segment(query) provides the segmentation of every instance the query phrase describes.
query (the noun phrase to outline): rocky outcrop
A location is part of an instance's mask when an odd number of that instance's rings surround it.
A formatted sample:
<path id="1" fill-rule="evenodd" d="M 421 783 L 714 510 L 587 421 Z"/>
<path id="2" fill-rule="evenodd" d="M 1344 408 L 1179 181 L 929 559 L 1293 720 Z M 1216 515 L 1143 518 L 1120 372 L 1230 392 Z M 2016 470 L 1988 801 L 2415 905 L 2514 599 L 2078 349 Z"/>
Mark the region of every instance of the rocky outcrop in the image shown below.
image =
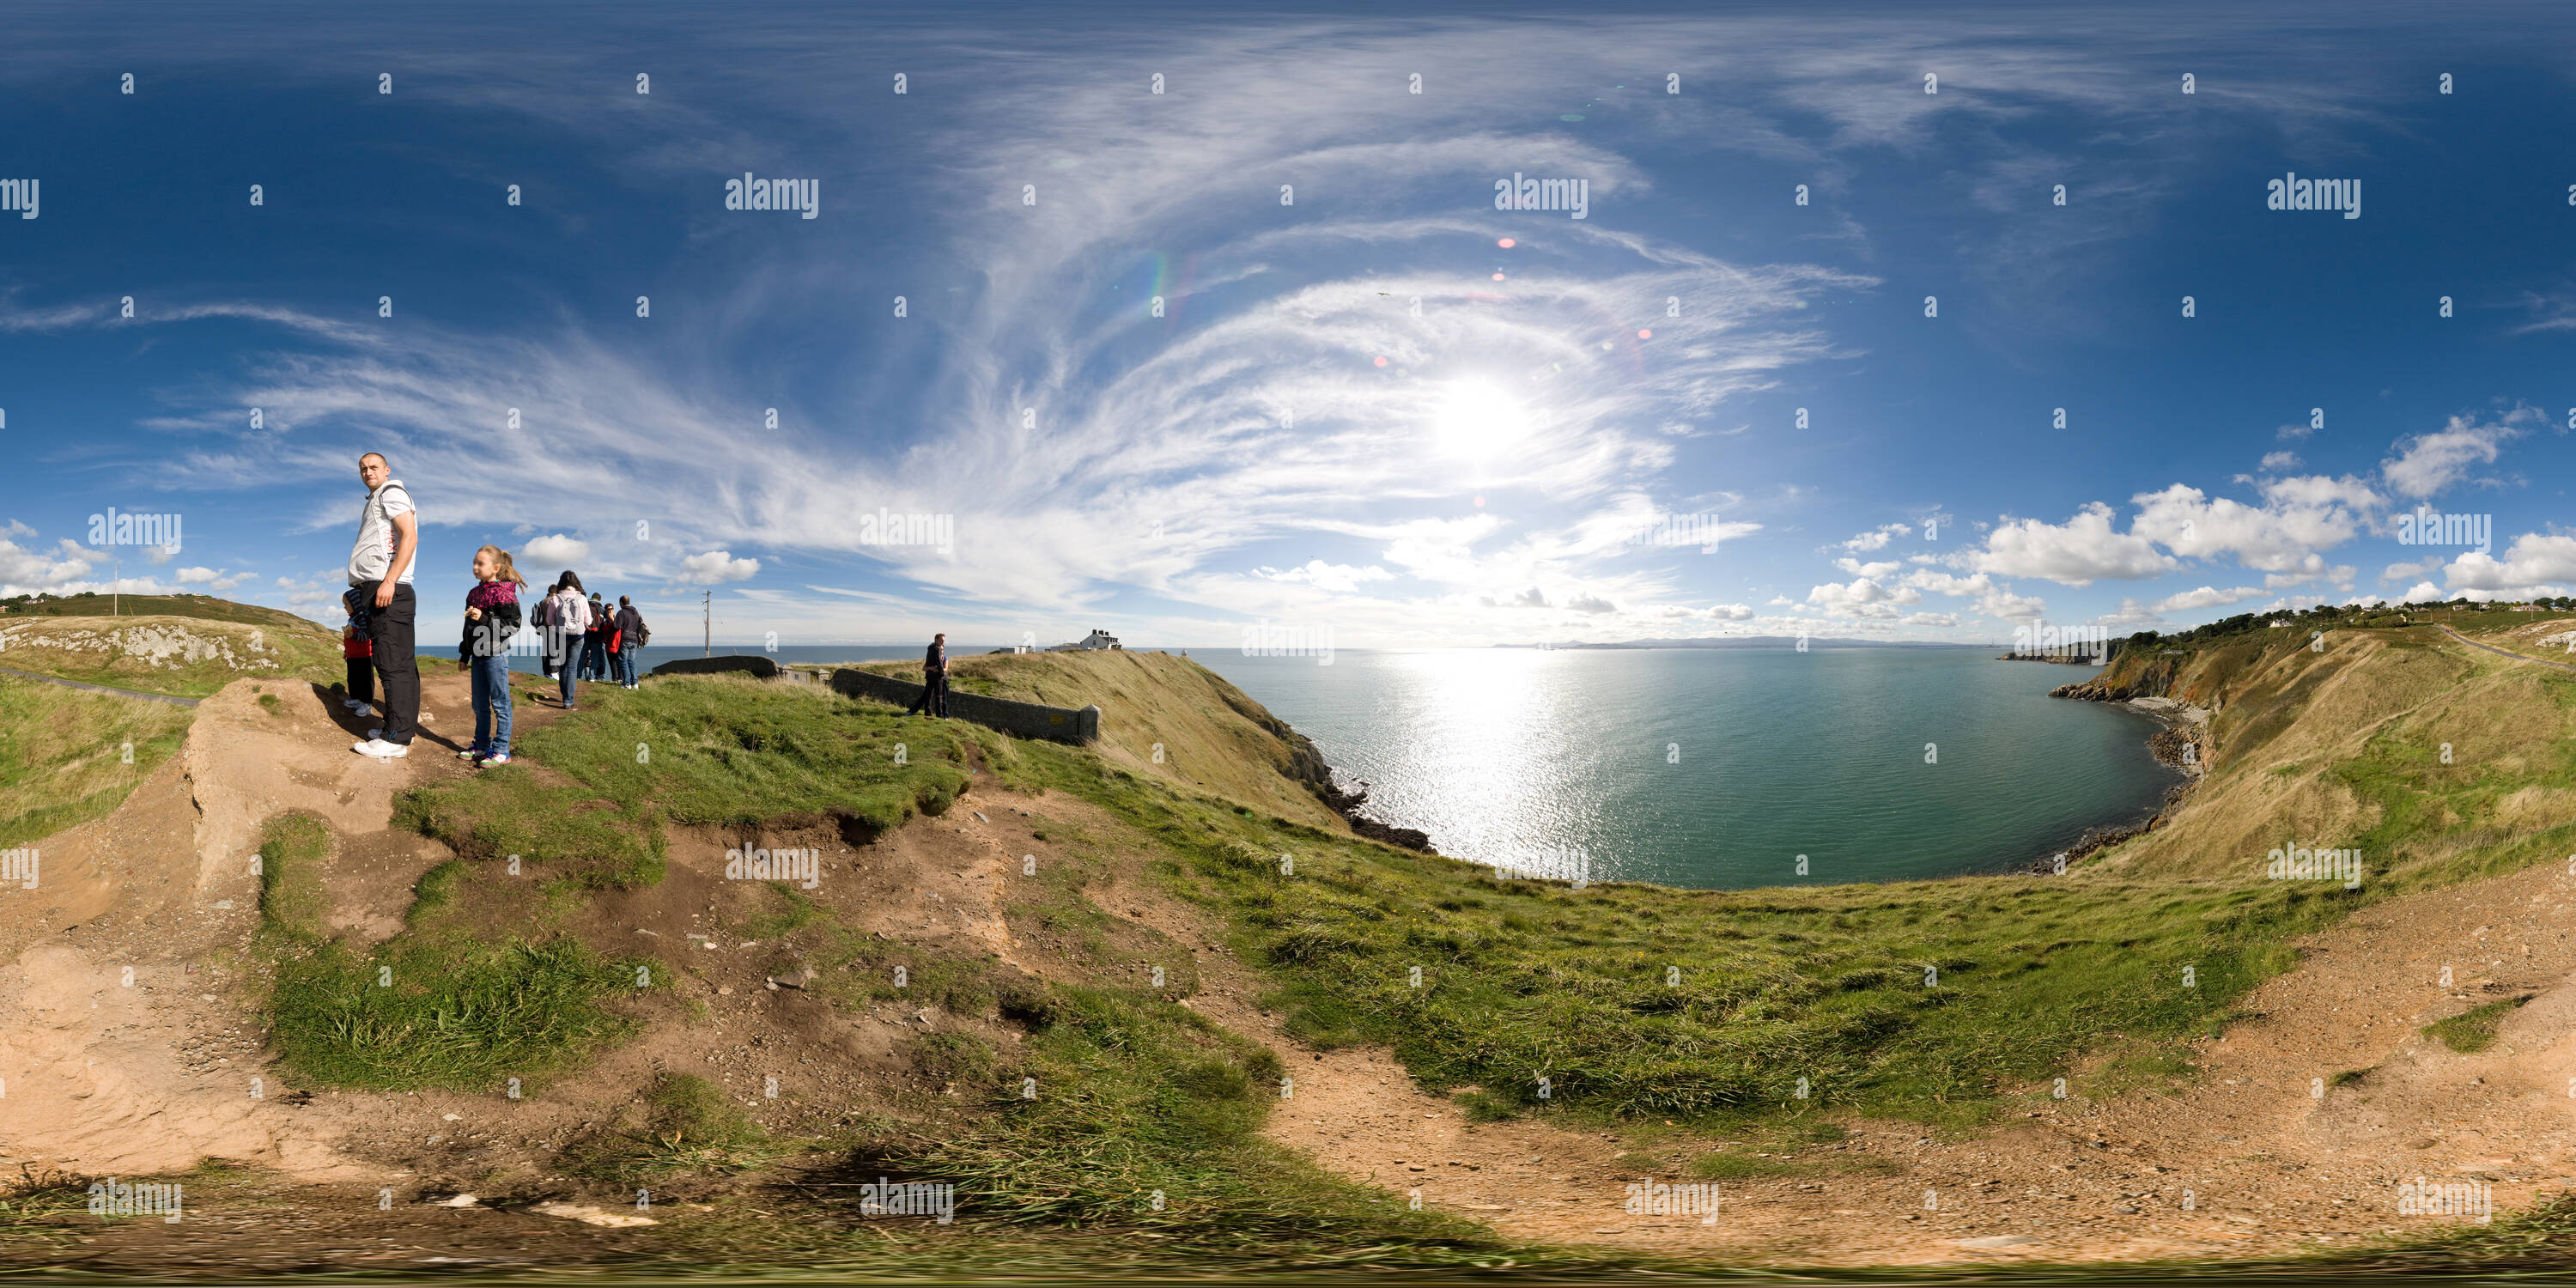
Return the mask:
<path id="1" fill-rule="evenodd" d="M 1330 766 L 1309 738 L 1245 697 L 1240 702 L 1230 689 L 1225 700 L 1236 713 L 1254 722 L 1276 737 L 1286 749 L 1286 760 L 1278 768 L 1283 775 L 1303 785 L 1329 807 L 1344 817 L 1357 835 L 1385 844 L 1435 854 L 1425 831 L 1386 824 L 1360 813 L 1368 795 L 1365 783 L 1356 791 L 1345 790 L 1334 782 Z"/>

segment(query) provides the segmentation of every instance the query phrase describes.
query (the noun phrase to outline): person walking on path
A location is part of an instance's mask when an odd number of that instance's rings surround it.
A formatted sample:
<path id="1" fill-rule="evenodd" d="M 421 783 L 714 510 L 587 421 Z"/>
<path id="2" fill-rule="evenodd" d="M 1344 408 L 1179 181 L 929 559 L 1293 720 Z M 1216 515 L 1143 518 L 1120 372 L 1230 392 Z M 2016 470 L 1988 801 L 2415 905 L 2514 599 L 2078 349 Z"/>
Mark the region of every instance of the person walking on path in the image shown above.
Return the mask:
<path id="1" fill-rule="evenodd" d="M 947 718 L 946 706 L 948 675 L 944 633 L 938 633 L 925 654 L 923 691 L 905 714 L 925 711 L 930 716 L 943 720 Z"/>
<path id="2" fill-rule="evenodd" d="M 640 614 L 632 605 L 629 597 L 620 595 L 619 608 L 615 616 L 619 634 L 619 663 L 624 687 L 631 690 L 640 687 L 640 674 L 637 668 L 637 655 L 649 635 Z"/>
<path id="3" fill-rule="evenodd" d="M 382 760 L 406 756 L 417 733 L 421 689 L 414 649 L 416 599 L 412 583 L 418 544 L 416 508 L 404 484 L 392 477 L 388 460 L 380 453 L 368 452 L 359 459 L 359 474 L 368 491 L 347 570 L 348 581 L 366 609 L 370 651 L 383 689 L 383 726 L 352 747 L 353 751 Z"/>
<path id="4" fill-rule="evenodd" d="M 357 712 L 370 712 L 374 705 L 375 681 L 371 642 L 367 637 L 363 610 L 356 601 L 358 592 L 353 589 L 343 598 L 350 617 L 343 631 L 347 697 L 342 701 L 345 708 Z"/>
<path id="5" fill-rule="evenodd" d="M 578 657 L 590 626 L 589 607 L 577 575 L 568 570 L 559 578 L 557 591 L 546 600 L 547 644 L 554 658 L 560 693 L 559 704 L 566 711 L 576 710 Z"/>
<path id="6" fill-rule="evenodd" d="M 521 627 L 522 613 L 517 596 L 525 584 L 507 551 L 487 544 L 477 551 L 471 569 L 477 584 L 468 594 L 458 666 L 471 674 L 471 701 L 476 716 L 473 744 L 458 755 L 478 767 L 510 763 L 513 697 L 509 684 L 509 643 Z"/>

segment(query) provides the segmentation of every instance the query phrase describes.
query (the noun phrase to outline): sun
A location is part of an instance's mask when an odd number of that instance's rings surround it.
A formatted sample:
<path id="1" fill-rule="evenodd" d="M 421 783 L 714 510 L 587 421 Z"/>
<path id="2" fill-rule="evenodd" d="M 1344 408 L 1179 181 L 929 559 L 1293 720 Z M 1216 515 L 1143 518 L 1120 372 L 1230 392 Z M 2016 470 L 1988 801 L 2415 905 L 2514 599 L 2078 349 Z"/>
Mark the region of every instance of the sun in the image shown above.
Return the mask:
<path id="1" fill-rule="evenodd" d="M 1526 437 L 1531 427 L 1528 409 L 1508 393 L 1487 381 L 1477 379 L 1455 382 L 1443 393 L 1432 422 L 1432 438 L 1442 452 L 1486 460 L 1505 452 Z"/>

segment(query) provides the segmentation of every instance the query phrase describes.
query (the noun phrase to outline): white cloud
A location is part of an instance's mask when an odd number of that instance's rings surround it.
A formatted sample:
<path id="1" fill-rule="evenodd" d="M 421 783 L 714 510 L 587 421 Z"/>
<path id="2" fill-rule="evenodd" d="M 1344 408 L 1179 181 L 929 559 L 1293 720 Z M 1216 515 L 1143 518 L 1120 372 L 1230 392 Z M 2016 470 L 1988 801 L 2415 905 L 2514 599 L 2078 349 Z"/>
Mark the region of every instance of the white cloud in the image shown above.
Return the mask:
<path id="1" fill-rule="evenodd" d="M 2203 558 L 2231 555 L 2248 569 L 2271 573 L 2323 574 L 2327 568 L 2319 552 L 2351 540 L 2371 513 L 2385 503 L 2377 493 L 2357 479 L 2320 476 L 2296 476 L 2266 481 L 2261 488 L 2262 504 L 2248 505 L 2230 498 L 2210 498 L 2199 489 L 2176 483 L 2159 492 L 2138 494 L 2131 500 L 2141 508 L 2130 529 L 2184 557 Z"/>
<path id="2" fill-rule="evenodd" d="M 2491 423 L 2480 425 L 2468 416 L 2452 415 L 2443 429 L 2400 441 L 2397 456 L 2382 460 L 2382 476 L 2392 490 L 2402 496 L 2428 498 L 2467 480 L 2479 466 L 2493 464 L 2500 457 L 2502 444 L 2526 432 L 2527 426 L 2541 419 L 2537 409 L 2517 407 Z"/>
<path id="3" fill-rule="evenodd" d="M 175 581 L 180 585 L 201 585 L 216 593 L 222 593 L 257 580 L 255 575 L 247 572 L 231 574 L 226 574 L 208 567 L 190 567 L 176 570 Z"/>
<path id="4" fill-rule="evenodd" d="M 1901 562 L 1891 561 L 1864 563 L 1850 556 L 1844 556 L 1835 561 L 1835 566 L 1852 576 L 1883 580 L 1903 568 Z"/>
<path id="5" fill-rule="evenodd" d="M 2501 561 L 2481 551 L 2465 551 L 2444 570 L 2444 578 L 2455 594 L 2465 592 L 2530 593 L 2562 583 L 2576 582 L 2576 536 L 2527 533 L 2516 538 Z M 2566 593 L 2552 589 L 2550 593 Z"/>
<path id="6" fill-rule="evenodd" d="M 1860 534 L 1842 543 L 1844 549 L 1857 553 L 1871 552 L 1885 548 L 1894 537 L 1911 535 L 1912 527 L 1903 521 L 1885 525 L 1872 531 Z"/>
<path id="7" fill-rule="evenodd" d="M 1567 603 L 1566 607 L 1574 611 L 1590 614 L 1598 614 L 1616 611 L 1616 606 L 1613 602 L 1595 595 L 1586 593 L 1577 595 Z"/>
<path id="8" fill-rule="evenodd" d="M 734 559 L 728 551 L 718 550 L 686 557 L 682 562 L 682 572 L 673 580 L 679 585 L 712 586 L 733 581 L 747 580 L 759 573 L 760 563 L 756 558 Z"/>
<path id="9" fill-rule="evenodd" d="M 2131 579 L 2155 576 L 2175 566 L 2175 560 L 2161 553 L 2143 536 L 2111 530 L 2112 509 L 2099 501 L 2086 506 L 2063 525 L 2052 525 L 2036 520 L 2003 521 L 1989 536 L 1984 549 L 1973 553 L 1968 562 L 1975 570 L 2008 577 L 2032 576 L 2076 587 L 2088 586 L 2096 579 Z"/>
<path id="10" fill-rule="evenodd" d="M 2301 459 L 2295 452 L 2284 449 L 2271 452 L 2264 455 L 2261 460 L 2260 467 L 2263 471 L 2276 473 L 2300 467 L 2303 463 Z"/>
<path id="11" fill-rule="evenodd" d="M 2131 629 L 2157 625 L 2165 620 L 2157 610 L 2149 608 L 2133 597 L 2124 597 L 2118 609 L 2095 619 L 2095 623 L 2109 629 Z"/>
<path id="12" fill-rule="evenodd" d="M 2157 614 L 2195 611 L 2231 605 L 2255 598 L 2265 593 L 2264 589 L 2244 586 L 2222 590 L 2206 585 L 2199 588 L 2171 595 L 2157 602 L 2152 611 Z"/>
<path id="13" fill-rule="evenodd" d="M 2035 620 L 2046 613 L 2045 601 L 2035 597 L 2020 596 L 2001 586 L 1985 573 L 1964 577 L 1928 569 L 1917 569 L 1906 576 L 1903 584 L 1908 587 L 1954 597 L 1976 599 L 1978 612 L 2007 621 Z"/>
<path id="14" fill-rule="evenodd" d="M 98 554 L 66 539 L 60 542 L 55 557 L 20 547 L 12 540 L 0 537 L 0 591 L 10 595 L 48 592 L 59 593 L 89 576 L 98 559 L 92 556 Z M 17 536 L 34 536 L 33 532 L 13 521 L 8 531 Z"/>
<path id="15" fill-rule="evenodd" d="M 1805 602 L 1833 617 L 1861 617 L 1895 621 L 1903 616 L 1894 606 L 1920 603 L 1920 592 L 1909 586 L 1891 591 L 1872 578 L 1862 577 L 1847 584 L 1825 583 L 1812 588 Z"/>
<path id="16" fill-rule="evenodd" d="M 529 538 L 512 560 L 532 566 L 573 567 L 587 560 L 591 553 L 591 546 L 586 542 L 566 534 L 548 534 Z"/>
<path id="17" fill-rule="evenodd" d="M 1274 581 L 1309 584 L 1320 590 L 1341 593 L 1352 593 L 1364 582 L 1393 580 L 1394 574 L 1374 565 L 1366 567 L 1331 564 L 1319 558 L 1304 565 L 1282 570 L 1265 567 L 1255 569 L 1254 576 Z"/>

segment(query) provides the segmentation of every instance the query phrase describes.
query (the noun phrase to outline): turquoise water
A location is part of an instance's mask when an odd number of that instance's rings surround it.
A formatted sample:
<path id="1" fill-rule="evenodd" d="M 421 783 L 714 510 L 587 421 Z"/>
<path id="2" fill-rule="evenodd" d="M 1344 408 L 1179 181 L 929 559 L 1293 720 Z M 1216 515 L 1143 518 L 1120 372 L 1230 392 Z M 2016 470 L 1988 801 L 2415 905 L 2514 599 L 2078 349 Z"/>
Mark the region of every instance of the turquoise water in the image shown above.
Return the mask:
<path id="1" fill-rule="evenodd" d="M 1313 739 L 1342 777 L 1371 783 L 1371 815 L 1429 832 L 1441 853 L 1557 874 L 1713 888 L 1875 881 L 2010 870 L 2064 847 L 2089 826 L 2142 819 L 2180 777 L 2155 762 L 2145 745 L 2156 724 L 2120 706 L 2047 698 L 2048 689 L 2092 676 L 2092 667 L 1996 661 L 1985 649 L 1778 649 L 1337 651 L 1328 667 L 1311 658 L 1249 658 L 1229 649 L 1191 653 Z"/>

